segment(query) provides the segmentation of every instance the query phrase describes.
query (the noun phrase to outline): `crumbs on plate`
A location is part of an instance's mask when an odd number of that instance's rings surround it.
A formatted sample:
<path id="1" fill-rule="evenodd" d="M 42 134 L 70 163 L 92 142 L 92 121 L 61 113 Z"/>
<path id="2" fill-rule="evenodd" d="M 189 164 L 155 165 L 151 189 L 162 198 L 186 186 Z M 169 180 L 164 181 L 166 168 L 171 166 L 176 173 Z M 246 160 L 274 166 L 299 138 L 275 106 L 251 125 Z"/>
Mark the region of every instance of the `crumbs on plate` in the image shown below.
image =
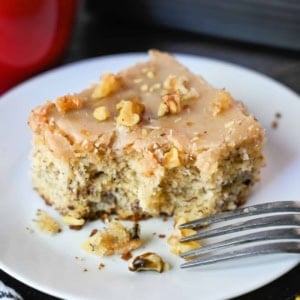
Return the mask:
<path id="1" fill-rule="evenodd" d="M 36 213 L 37 218 L 34 220 L 32 221 L 36 222 L 36 224 L 39 230 L 45 233 L 52 234 L 56 234 L 62 231 L 60 224 L 51 216 L 45 211 L 40 209 L 38 209 Z"/>
<path id="2" fill-rule="evenodd" d="M 271 126 L 272 129 L 277 129 L 279 125 L 279 120 L 282 116 L 281 113 L 277 112 L 276 112 L 274 117 L 276 118 L 272 121 Z"/>

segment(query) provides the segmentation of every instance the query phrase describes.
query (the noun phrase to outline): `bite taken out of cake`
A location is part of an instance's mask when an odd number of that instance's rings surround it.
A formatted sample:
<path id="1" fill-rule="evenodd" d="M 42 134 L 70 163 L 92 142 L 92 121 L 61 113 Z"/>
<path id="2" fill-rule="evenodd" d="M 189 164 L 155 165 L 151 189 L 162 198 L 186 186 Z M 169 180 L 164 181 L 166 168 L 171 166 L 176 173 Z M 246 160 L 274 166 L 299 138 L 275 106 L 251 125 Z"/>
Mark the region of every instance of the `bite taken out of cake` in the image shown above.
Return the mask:
<path id="1" fill-rule="evenodd" d="M 33 186 L 48 204 L 52 205 L 63 217 L 64 222 L 72 227 L 82 227 L 87 220 L 97 218 L 103 214 L 117 214 L 120 219 L 139 219 L 158 216 L 162 214 L 174 215 L 175 224 L 233 209 L 244 202 L 252 187 L 259 179 L 260 170 L 264 163 L 263 147 L 264 141 L 264 131 L 261 126 L 240 101 L 235 100 L 227 90 L 214 88 L 199 76 L 192 73 L 169 54 L 152 50 L 149 61 L 137 64 L 116 74 L 109 73 L 102 75 L 100 82 L 78 94 L 68 94 L 48 102 L 34 109 L 29 118 L 29 125 L 33 133 L 31 164 Z"/>

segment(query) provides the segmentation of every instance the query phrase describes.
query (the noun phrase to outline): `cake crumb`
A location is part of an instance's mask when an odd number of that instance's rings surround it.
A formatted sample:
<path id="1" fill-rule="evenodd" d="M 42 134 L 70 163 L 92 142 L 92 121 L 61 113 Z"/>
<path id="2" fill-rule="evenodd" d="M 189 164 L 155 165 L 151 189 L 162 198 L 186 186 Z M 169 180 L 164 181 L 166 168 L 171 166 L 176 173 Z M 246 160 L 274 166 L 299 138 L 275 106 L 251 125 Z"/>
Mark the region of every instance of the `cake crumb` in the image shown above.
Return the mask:
<path id="1" fill-rule="evenodd" d="M 89 270 L 86 268 L 84 268 L 83 271 L 86 272 Z"/>
<path id="2" fill-rule="evenodd" d="M 98 269 L 100 270 L 104 268 L 105 266 L 105 264 L 101 263 L 98 265 Z"/>
<path id="3" fill-rule="evenodd" d="M 164 234 L 159 234 L 158 237 L 161 238 L 165 238 L 167 236 Z"/>
<path id="4" fill-rule="evenodd" d="M 52 234 L 56 234 L 62 231 L 60 226 L 58 222 L 51 216 L 45 211 L 38 209 L 36 213 L 37 219 L 33 221 L 35 221 L 39 230 L 45 233 Z"/>
<path id="5" fill-rule="evenodd" d="M 98 230 L 84 242 L 83 246 L 82 246 L 85 251 L 93 253 L 100 256 L 109 256 L 115 254 L 121 254 L 129 252 L 140 247 L 141 247 L 142 243 L 139 237 L 139 226 L 136 222 L 131 230 L 123 226 L 120 221 L 113 220 L 107 224 L 107 227 L 102 231 Z"/>
<path id="6" fill-rule="evenodd" d="M 184 218 L 177 220 L 176 225 L 176 229 L 171 236 L 169 236 L 167 241 L 170 247 L 170 251 L 174 254 L 178 256 L 187 251 L 193 250 L 200 247 L 202 243 L 198 240 L 185 242 L 184 243 L 180 242 L 181 237 L 182 238 L 196 233 L 196 231 L 192 229 L 179 229 L 178 227 L 179 225 L 188 222 L 186 221 L 189 221 Z"/>

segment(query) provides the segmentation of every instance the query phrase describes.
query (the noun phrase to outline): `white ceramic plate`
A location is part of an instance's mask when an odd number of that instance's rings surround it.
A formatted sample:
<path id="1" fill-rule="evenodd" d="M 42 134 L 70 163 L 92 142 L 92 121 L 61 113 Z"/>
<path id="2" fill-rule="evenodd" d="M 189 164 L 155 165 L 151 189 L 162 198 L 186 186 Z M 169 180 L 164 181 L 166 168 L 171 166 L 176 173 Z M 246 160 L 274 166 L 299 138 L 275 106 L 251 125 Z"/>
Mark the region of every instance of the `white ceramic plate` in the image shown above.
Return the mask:
<path id="1" fill-rule="evenodd" d="M 79 91 L 98 79 L 100 74 L 106 71 L 117 71 L 145 59 L 147 55 L 139 54 L 126 54 L 93 59 L 69 65 L 46 73 L 24 83 L 3 96 L 0 102 L 0 224 L 0 267 L 11 275 L 29 285 L 47 293 L 67 299 L 174 299 L 221 299 L 234 297 L 258 288 L 270 282 L 294 267 L 299 261 L 299 255 L 275 255 L 241 260 L 229 263 L 189 270 L 182 270 L 178 267 L 182 261 L 169 253 L 166 241 L 153 236 L 153 232 L 160 234 L 169 234 L 172 229 L 172 221 L 164 222 L 160 220 L 149 220 L 141 223 L 143 236 L 147 242 L 146 249 L 160 253 L 164 259 L 172 265 L 172 269 L 165 273 L 132 273 L 127 270 L 127 263 L 118 257 L 106 258 L 99 258 L 83 252 L 79 247 L 93 228 L 102 226 L 99 221 L 90 224 L 79 232 L 66 229 L 60 234 L 54 237 L 39 233 L 32 222 L 37 208 L 45 209 L 54 216 L 59 217 L 50 207 L 46 207 L 41 199 L 31 188 L 28 159 L 30 148 L 31 135 L 26 122 L 31 109 L 44 101 L 69 92 Z M 270 201 L 299 199 L 300 193 L 299 175 L 300 169 L 300 145 L 299 141 L 300 115 L 300 101 L 297 95 L 285 87 L 262 75 L 231 64 L 209 59 L 182 55 L 178 55 L 179 60 L 193 71 L 202 75 L 215 86 L 220 88 L 225 87 L 238 99 L 243 99 L 249 109 L 261 122 L 266 129 L 267 137 L 266 154 L 268 158 L 268 165 L 263 171 L 262 181 L 257 187 L 247 203 L 251 204 Z M 277 111 L 283 116 L 278 120 L 279 125 L 276 130 L 270 127 Z M 100 261 L 106 265 L 105 269 L 97 270 Z M 138 254 L 146 250 L 141 249 L 135 252 Z"/>

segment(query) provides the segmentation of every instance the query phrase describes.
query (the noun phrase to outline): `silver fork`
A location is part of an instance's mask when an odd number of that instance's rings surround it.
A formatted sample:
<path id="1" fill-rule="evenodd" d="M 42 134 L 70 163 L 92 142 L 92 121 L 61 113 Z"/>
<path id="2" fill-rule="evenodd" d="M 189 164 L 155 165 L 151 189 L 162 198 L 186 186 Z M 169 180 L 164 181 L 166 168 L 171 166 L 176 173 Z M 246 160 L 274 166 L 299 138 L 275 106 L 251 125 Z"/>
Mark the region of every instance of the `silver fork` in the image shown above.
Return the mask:
<path id="1" fill-rule="evenodd" d="M 183 238 L 179 241 L 184 242 L 209 238 L 219 236 L 223 236 L 233 233 L 239 233 L 234 237 L 222 239 L 221 241 L 205 245 L 199 248 L 183 253 L 182 257 L 188 259 L 187 263 L 182 264 L 180 268 L 187 268 L 197 266 L 206 265 L 238 258 L 264 254 L 283 253 L 296 253 L 300 254 L 300 201 L 282 201 L 260 204 L 236 209 L 236 210 L 192 221 L 179 226 L 180 229 L 188 228 L 195 229 L 197 233 Z M 218 227 L 212 229 L 203 227 L 220 223 Z M 227 222 L 232 222 L 228 225 L 223 224 Z M 251 234 L 246 232 L 252 230 Z M 254 228 L 257 231 L 253 232 Z"/>

